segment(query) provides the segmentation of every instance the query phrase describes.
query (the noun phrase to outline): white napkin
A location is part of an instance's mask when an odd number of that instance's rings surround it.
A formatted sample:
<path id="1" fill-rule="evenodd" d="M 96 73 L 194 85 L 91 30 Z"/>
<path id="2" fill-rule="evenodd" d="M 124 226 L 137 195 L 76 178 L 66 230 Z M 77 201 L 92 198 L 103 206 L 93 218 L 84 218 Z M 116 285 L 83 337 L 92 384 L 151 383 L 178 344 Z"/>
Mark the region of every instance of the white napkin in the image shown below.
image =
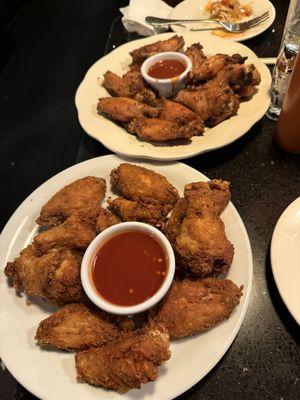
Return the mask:
<path id="1" fill-rule="evenodd" d="M 168 18 L 173 8 L 168 5 L 162 0 L 130 0 L 128 7 L 121 8 L 120 11 L 123 15 L 122 21 L 124 26 L 128 32 L 136 32 L 143 36 L 148 36 L 153 35 L 156 33 L 153 27 L 145 22 L 145 16 L 153 16 L 157 17 Z"/>

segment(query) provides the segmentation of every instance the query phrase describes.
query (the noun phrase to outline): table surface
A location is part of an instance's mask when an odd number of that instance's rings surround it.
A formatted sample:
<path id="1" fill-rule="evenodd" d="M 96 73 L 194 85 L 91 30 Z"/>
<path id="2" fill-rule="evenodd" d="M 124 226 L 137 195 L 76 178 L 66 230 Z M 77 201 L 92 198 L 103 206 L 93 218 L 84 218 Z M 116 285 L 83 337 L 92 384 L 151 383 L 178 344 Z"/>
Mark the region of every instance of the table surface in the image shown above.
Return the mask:
<path id="1" fill-rule="evenodd" d="M 118 11 L 127 1 L 109 0 L 70 1 L 64 0 L 30 0 L 10 30 L 1 37 L 0 78 L 0 177 L 1 181 L 0 200 L 0 228 L 3 228 L 9 217 L 23 200 L 44 181 L 58 172 L 82 160 L 110 153 L 106 148 L 86 135 L 78 123 L 74 100 L 75 92 L 87 69 L 106 52 L 130 40 L 137 38 L 136 34 L 128 34 L 122 26 Z M 204 399 L 254 399 L 300 399 L 300 378 L 299 327 L 290 315 L 279 295 L 272 275 L 269 252 L 270 240 L 276 222 L 283 211 L 300 193 L 300 157 L 282 152 L 273 142 L 275 123 L 264 117 L 245 136 L 225 148 L 183 161 L 212 178 L 220 177 L 232 182 L 233 201 L 243 219 L 249 235 L 253 251 L 254 269 L 253 287 L 248 311 L 236 340 L 216 367 L 200 382 L 177 399 L 183 400 Z M 273 57 L 277 55 L 287 10 L 288 2 L 284 0 L 272 0 L 278 13 L 273 26 L 259 36 L 244 43 L 262 57 Z M 33 400 L 33 396 L 18 384 L 6 369 L 2 368 L 0 372 L 0 400 L 18 399 Z"/>

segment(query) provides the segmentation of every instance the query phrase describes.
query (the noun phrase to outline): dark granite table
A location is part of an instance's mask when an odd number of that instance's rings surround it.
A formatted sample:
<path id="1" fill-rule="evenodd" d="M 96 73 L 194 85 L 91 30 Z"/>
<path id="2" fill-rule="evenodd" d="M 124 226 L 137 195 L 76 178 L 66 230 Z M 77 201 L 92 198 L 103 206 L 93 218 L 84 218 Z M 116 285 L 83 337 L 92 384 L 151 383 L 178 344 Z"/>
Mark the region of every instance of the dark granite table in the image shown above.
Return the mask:
<path id="1" fill-rule="evenodd" d="M 109 0 L 70 1 L 64 0 L 27 1 L 27 3 L 10 28 L 0 36 L 1 49 L 0 64 L 0 211 L 0 229 L 4 226 L 9 217 L 26 196 L 44 181 L 58 172 L 77 162 L 93 157 L 110 153 L 102 145 L 85 135 L 78 122 L 74 101 L 75 91 L 89 66 L 112 48 L 137 37 L 124 31 L 118 15 L 118 7 L 123 6 L 127 1 Z M 235 143 L 220 150 L 186 160 L 185 163 L 199 170 L 211 178 L 221 177 L 232 182 L 233 200 L 246 226 L 252 245 L 254 264 L 254 276 L 252 293 L 247 314 L 236 340 L 216 367 L 198 384 L 181 396 L 179 400 L 210 399 L 274 399 L 295 400 L 300 398 L 300 378 L 299 327 L 289 314 L 280 297 L 272 276 L 269 254 L 270 239 L 277 219 L 289 203 L 300 195 L 300 157 L 285 153 L 276 147 L 272 138 L 275 124 L 264 117 L 248 133 Z M 272 27 L 260 36 L 244 43 L 262 57 L 277 56 L 288 5 L 286 0 L 272 0 L 277 10 L 277 17 Z M 18 399 L 33 400 L 33 396 L 18 384 L 6 369 L 0 369 L 0 400 Z"/>

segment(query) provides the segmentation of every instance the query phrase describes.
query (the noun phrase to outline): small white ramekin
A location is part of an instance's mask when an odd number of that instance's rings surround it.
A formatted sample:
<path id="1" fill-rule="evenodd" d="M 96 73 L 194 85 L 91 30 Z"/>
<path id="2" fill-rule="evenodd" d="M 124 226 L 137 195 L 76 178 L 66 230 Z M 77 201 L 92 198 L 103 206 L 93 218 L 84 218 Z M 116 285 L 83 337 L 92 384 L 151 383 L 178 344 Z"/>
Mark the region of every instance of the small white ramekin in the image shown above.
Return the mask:
<path id="1" fill-rule="evenodd" d="M 142 65 L 141 69 L 141 73 L 145 81 L 151 86 L 159 92 L 160 97 L 170 97 L 174 96 L 177 92 L 185 86 L 185 79 L 192 67 L 192 64 L 189 58 L 185 55 L 181 53 L 177 52 L 163 52 L 152 56 L 146 59 Z M 160 79 L 154 78 L 148 75 L 148 71 L 151 66 L 157 62 L 166 59 L 173 59 L 182 61 L 186 64 L 186 68 L 184 72 L 178 76 L 173 78 L 165 79 Z"/>
<path id="2" fill-rule="evenodd" d="M 86 251 L 82 260 L 81 269 L 81 280 L 84 291 L 91 301 L 97 306 L 105 311 L 113 314 L 126 315 L 134 314 L 145 311 L 153 306 L 161 300 L 167 292 L 172 283 L 175 271 L 175 259 L 173 250 L 170 243 L 164 234 L 157 229 L 147 224 L 139 222 L 124 222 L 110 227 L 102 232 L 91 242 Z M 129 231 L 139 231 L 147 233 L 153 237 L 160 243 L 166 254 L 168 259 L 168 268 L 166 276 L 162 285 L 154 295 L 142 303 L 132 306 L 122 306 L 111 303 L 102 297 L 96 290 L 91 280 L 91 275 L 94 259 L 99 248 L 110 238 L 122 232 L 127 232 Z"/>

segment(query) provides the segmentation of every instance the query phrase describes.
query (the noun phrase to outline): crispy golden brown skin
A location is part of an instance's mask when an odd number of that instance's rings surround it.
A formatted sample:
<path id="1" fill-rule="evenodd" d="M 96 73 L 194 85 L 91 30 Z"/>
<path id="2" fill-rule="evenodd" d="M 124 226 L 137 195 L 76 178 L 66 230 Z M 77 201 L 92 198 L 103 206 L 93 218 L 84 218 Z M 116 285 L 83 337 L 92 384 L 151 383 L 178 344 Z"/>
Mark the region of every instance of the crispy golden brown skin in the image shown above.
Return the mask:
<path id="1" fill-rule="evenodd" d="M 80 269 L 82 254 L 66 249 L 53 249 L 43 255 L 39 255 L 36 250 L 34 245 L 30 245 L 21 252 L 20 256 L 12 262 L 8 263 L 5 269 L 6 276 L 10 278 L 14 286 L 18 292 L 24 291 L 28 295 L 41 297 L 48 302 L 58 305 L 82 301 L 85 297 L 82 287 L 80 277 Z"/>
<path id="2" fill-rule="evenodd" d="M 112 186 L 116 189 L 126 198 L 133 201 L 149 203 L 165 206 L 171 209 L 179 197 L 177 189 L 163 176 L 149 169 L 132 164 L 123 163 L 111 171 L 111 180 Z"/>
<path id="3" fill-rule="evenodd" d="M 88 205 L 93 206 L 99 205 L 105 196 L 106 186 L 105 179 L 88 176 L 81 179 L 79 179 L 71 183 L 60 190 L 43 206 L 39 217 L 38 217 L 37 222 L 39 225 L 51 227 L 55 226 L 65 221 L 73 212 L 85 207 Z"/>
<path id="4" fill-rule="evenodd" d="M 121 77 L 111 71 L 107 71 L 104 75 L 104 80 L 102 84 L 112 96 L 125 97 L 133 97 L 137 94 L 145 89 L 144 82 L 140 70 L 140 68 L 136 66 L 132 68 Z"/>
<path id="5" fill-rule="evenodd" d="M 159 118 L 175 122 L 180 126 L 184 125 L 190 127 L 190 128 L 194 135 L 199 135 L 203 133 L 204 129 L 204 124 L 202 119 L 195 113 L 188 108 L 178 103 L 168 100 L 162 100 L 159 104 L 160 111 Z"/>
<path id="6" fill-rule="evenodd" d="M 217 275 L 227 272 L 232 262 L 234 251 L 233 246 L 226 236 L 224 224 L 219 215 L 224 210 L 230 198 L 229 182 L 218 180 L 214 180 L 209 182 L 199 182 L 186 185 L 185 190 L 185 197 L 176 205 L 171 217 L 166 226 L 165 232 L 172 244 L 175 251 L 178 264 L 181 268 L 200 277 L 204 277 L 210 275 Z"/>
<path id="7" fill-rule="evenodd" d="M 169 39 L 161 41 L 156 42 L 148 45 L 143 46 L 140 48 L 133 50 L 130 54 L 132 58 L 133 64 L 141 64 L 147 58 L 158 53 L 163 52 L 176 52 L 183 48 L 184 44 L 184 40 L 182 36 L 175 35 Z"/>
<path id="8" fill-rule="evenodd" d="M 159 113 L 159 109 L 155 108 L 143 103 L 141 103 L 134 99 L 123 97 L 117 97 L 113 98 L 107 97 L 109 98 L 100 98 L 98 104 L 97 108 L 100 113 L 103 113 L 112 119 L 118 121 L 122 123 L 126 123 L 131 121 L 136 118 L 147 117 L 156 117 Z"/>
<path id="9" fill-rule="evenodd" d="M 156 227 L 161 228 L 165 221 L 169 210 L 168 209 L 155 204 L 134 201 L 123 198 L 118 198 L 109 201 L 109 205 L 111 210 L 120 217 L 122 221 L 137 221 L 147 223 Z"/>
<path id="10" fill-rule="evenodd" d="M 190 59 L 192 63 L 192 68 L 189 75 L 189 83 L 192 83 L 211 80 L 216 77 L 219 72 L 224 69 L 227 65 L 238 64 L 243 64 L 246 58 L 239 55 L 240 54 L 235 54 L 231 56 L 224 54 L 217 54 L 209 58 L 206 57 L 201 49 L 203 48 L 200 43 L 195 43 L 187 49 L 185 53 Z"/>
<path id="11" fill-rule="evenodd" d="M 228 318 L 238 303 L 242 293 L 243 287 L 238 287 L 230 280 L 221 280 L 214 278 L 206 278 L 202 280 L 195 280 L 185 279 L 181 281 L 174 281 L 167 295 L 158 306 L 150 311 L 149 320 L 151 327 L 157 324 L 165 326 L 170 336 L 170 339 L 176 339 L 181 338 L 205 331 Z"/>
<path id="12" fill-rule="evenodd" d="M 112 316 L 102 311 L 80 303 L 74 303 L 65 306 L 47 318 L 40 322 L 35 338 L 40 345 L 52 346 L 64 350 L 82 350 L 91 347 L 101 346 L 118 338 L 121 331 L 113 322 Z"/>
<path id="13" fill-rule="evenodd" d="M 192 136 L 197 135 L 199 131 L 198 128 L 192 125 L 180 125 L 173 121 L 157 118 L 138 118 L 131 121 L 127 126 L 127 130 L 131 133 L 135 134 L 140 138 L 155 142 L 165 142 L 170 140 L 181 139 L 185 139 L 190 140 Z"/>
<path id="14" fill-rule="evenodd" d="M 97 232 L 101 232 L 113 225 L 120 223 L 121 221 L 118 217 L 108 210 L 101 207 L 100 210 L 97 220 L 96 226 Z"/>
<path id="15" fill-rule="evenodd" d="M 206 123 L 204 124 L 211 127 L 218 124 L 224 120 L 236 114 L 239 107 L 239 102 L 237 97 L 228 84 L 224 81 L 217 81 L 213 84 L 210 80 L 208 83 L 198 88 L 192 89 L 183 89 L 174 97 L 174 101 L 184 105 L 194 111 Z"/>
<path id="16" fill-rule="evenodd" d="M 138 388 L 150 381 L 154 381 L 157 377 L 158 372 L 158 368 L 162 363 L 170 358 L 169 343 L 169 338 L 168 334 L 157 329 L 145 329 L 132 332 L 115 342 L 97 348 L 91 349 L 77 353 L 75 357 L 77 372 L 77 379 L 91 384 L 118 391 L 120 393 L 124 393 L 131 389 Z"/>
<path id="17" fill-rule="evenodd" d="M 65 247 L 78 250 L 85 250 L 97 234 L 96 226 L 98 217 L 100 210 L 100 206 L 93 206 L 80 209 L 79 211 L 76 211 L 63 223 L 37 235 L 34 239 L 34 244 L 36 248 L 40 253 L 44 253 L 54 247 Z"/>

